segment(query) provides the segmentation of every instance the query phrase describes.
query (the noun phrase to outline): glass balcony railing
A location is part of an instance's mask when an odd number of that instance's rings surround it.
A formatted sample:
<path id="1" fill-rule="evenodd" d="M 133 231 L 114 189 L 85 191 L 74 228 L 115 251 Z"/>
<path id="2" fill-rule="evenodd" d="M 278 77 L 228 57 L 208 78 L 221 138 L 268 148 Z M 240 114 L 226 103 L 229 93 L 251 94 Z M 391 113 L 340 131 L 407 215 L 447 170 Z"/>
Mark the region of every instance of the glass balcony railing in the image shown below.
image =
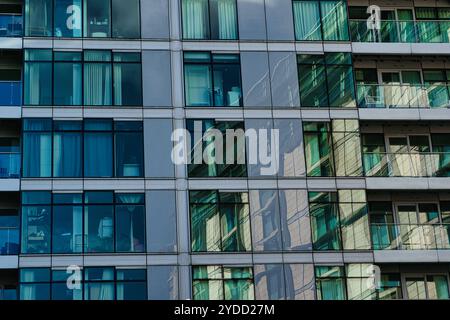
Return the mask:
<path id="1" fill-rule="evenodd" d="M 23 33 L 23 17 L 20 15 L 16 15 L 0 14 L 0 37 L 22 37 Z"/>
<path id="2" fill-rule="evenodd" d="M 450 153 L 363 153 L 363 159 L 365 176 L 370 177 L 450 177 Z"/>
<path id="3" fill-rule="evenodd" d="M 380 30 L 375 30 L 369 29 L 367 25 L 367 20 L 350 20 L 350 26 L 351 38 L 353 42 L 387 42 L 394 43 L 398 42 L 405 43 L 449 43 L 450 35 L 450 21 L 435 21 L 431 20 L 423 21 L 405 21 L 385 20 L 381 21 Z"/>
<path id="4" fill-rule="evenodd" d="M 422 250 L 445 249 L 450 249 L 450 224 L 371 224 L 371 229 L 372 245 L 374 250 Z"/>
<path id="5" fill-rule="evenodd" d="M 0 107 L 3 106 L 21 106 L 22 102 L 22 83 L 18 81 L 0 81 Z"/>
<path id="6" fill-rule="evenodd" d="M 389 85 L 367 84 L 357 84 L 357 96 L 358 106 L 361 108 L 450 108 L 450 86 L 446 85 Z"/>
<path id="7" fill-rule="evenodd" d="M 20 177 L 21 165 L 21 154 L 19 153 L 13 153 L 7 152 L 9 153 L 0 153 L 0 179 L 8 179 L 18 178 Z"/>
<path id="8" fill-rule="evenodd" d="M 19 252 L 19 228 L 17 227 L 0 227 L 0 255 L 17 255 Z"/>

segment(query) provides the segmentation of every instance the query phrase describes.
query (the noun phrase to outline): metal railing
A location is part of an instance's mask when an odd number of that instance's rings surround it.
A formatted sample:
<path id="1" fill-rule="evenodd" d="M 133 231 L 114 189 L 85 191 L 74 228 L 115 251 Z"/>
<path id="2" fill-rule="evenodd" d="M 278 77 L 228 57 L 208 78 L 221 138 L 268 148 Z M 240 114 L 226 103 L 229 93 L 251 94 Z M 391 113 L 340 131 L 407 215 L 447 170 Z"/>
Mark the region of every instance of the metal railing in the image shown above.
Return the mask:
<path id="1" fill-rule="evenodd" d="M 407 84 L 397 85 L 361 84 L 357 84 L 357 96 L 358 106 L 361 108 L 450 108 L 450 86 L 446 85 L 409 85 Z"/>
<path id="2" fill-rule="evenodd" d="M 4 14 L 0 14 L 0 37 L 22 37 L 23 33 L 23 17 L 20 15 Z"/>
<path id="3" fill-rule="evenodd" d="M 365 176 L 368 177 L 450 177 L 450 153 L 363 153 L 363 160 Z"/>
<path id="4" fill-rule="evenodd" d="M 0 255 L 17 255 L 19 252 L 19 228 L 17 227 L 0 227 Z"/>
<path id="5" fill-rule="evenodd" d="M 3 106 L 21 106 L 22 102 L 22 83 L 19 81 L 0 81 L 0 107 Z"/>
<path id="6" fill-rule="evenodd" d="M 367 20 L 350 20 L 349 22 L 352 42 L 376 42 L 399 43 L 450 43 L 450 21 L 446 20 L 433 20 L 411 21 L 385 20 L 381 21 L 381 28 L 378 30 L 367 29 Z"/>
<path id="7" fill-rule="evenodd" d="M 374 250 L 422 250 L 445 249 L 450 249 L 450 224 L 371 224 L 371 228 L 372 246 Z"/>
<path id="8" fill-rule="evenodd" d="M 7 179 L 20 178 L 21 166 L 21 153 L 16 153 L 9 152 L 5 153 L 0 153 L 0 179 Z"/>

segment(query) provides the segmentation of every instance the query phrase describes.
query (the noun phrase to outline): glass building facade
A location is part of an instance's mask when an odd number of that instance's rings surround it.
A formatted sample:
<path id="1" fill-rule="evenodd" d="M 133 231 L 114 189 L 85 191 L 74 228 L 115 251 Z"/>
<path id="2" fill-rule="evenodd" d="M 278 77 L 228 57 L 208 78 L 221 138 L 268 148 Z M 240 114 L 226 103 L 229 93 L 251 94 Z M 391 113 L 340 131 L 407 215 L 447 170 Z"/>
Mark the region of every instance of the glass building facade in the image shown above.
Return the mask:
<path id="1" fill-rule="evenodd" d="M 450 2 L 370 1 L 379 8 L 379 25 L 369 29 L 367 7 L 355 0 L 29 0 L 0 2 L 0 58 L 0 300 L 329 300 L 450 299 Z"/>

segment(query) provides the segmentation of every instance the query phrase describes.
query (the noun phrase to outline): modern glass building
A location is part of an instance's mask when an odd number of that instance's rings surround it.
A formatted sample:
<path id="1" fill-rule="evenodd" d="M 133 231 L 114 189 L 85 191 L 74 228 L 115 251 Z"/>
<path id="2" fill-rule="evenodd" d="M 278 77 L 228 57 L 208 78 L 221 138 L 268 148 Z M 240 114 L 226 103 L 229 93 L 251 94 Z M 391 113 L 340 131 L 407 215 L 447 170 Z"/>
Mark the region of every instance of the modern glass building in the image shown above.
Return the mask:
<path id="1" fill-rule="evenodd" d="M 0 0 L 0 300 L 39 300 L 270 299 L 279 300 L 450 299 L 450 1 L 280 0 Z M 220 163 L 196 159 L 196 149 L 209 148 L 212 143 L 201 135 L 213 131 L 223 141 L 230 130 L 258 132 L 257 140 L 245 139 L 222 152 L 232 161 Z M 185 163 L 173 162 L 174 134 L 178 128 L 190 133 Z M 268 146 L 276 171 L 267 170 L 271 161 L 252 161 L 257 150 Z M 371 28 L 368 12 L 379 19 L 377 27 Z M 277 131 L 278 141 L 267 136 Z"/>

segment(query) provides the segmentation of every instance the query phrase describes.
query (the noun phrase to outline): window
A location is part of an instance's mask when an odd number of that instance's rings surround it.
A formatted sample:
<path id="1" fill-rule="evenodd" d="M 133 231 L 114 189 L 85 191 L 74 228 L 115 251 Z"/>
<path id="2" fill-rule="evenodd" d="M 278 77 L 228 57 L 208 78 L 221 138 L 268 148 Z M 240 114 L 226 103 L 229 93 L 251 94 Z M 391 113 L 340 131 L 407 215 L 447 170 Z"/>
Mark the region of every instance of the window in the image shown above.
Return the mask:
<path id="1" fill-rule="evenodd" d="M 146 239 L 145 228 L 145 215 L 146 217 L 144 202 L 144 194 L 116 194 L 116 201 L 115 211 L 116 223 L 115 221 L 116 229 L 116 252 L 145 252 L 145 243 Z"/>
<path id="2" fill-rule="evenodd" d="M 30 178 L 39 177 L 44 178 L 52 176 L 52 121 L 49 119 L 24 119 L 23 124 L 23 176 Z"/>
<path id="3" fill-rule="evenodd" d="M 194 300 L 254 300 L 254 295 L 253 272 L 251 267 L 232 267 L 210 266 L 195 266 L 193 269 L 193 292 Z"/>
<path id="4" fill-rule="evenodd" d="M 82 7 L 81 0 L 54 0 L 54 37 L 72 38 L 81 37 L 82 33 Z"/>
<path id="5" fill-rule="evenodd" d="M 52 121 L 48 119 L 25 119 L 23 133 L 24 146 L 23 151 L 23 176 L 29 178 L 74 178 L 89 177 L 93 178 L 130 177 L 143 177 L 144 173 L 143 154 L 143 122 L 125 122 L 119 121 L 88 119 L 84 121 Z"/>
<path id="6" fill-rule="evenodd" d="M 24 105 L 44 105 L 48 106 L 52 105 L 52 51 L 43 49 L 35 49 L 31 50 L 25 50 L 24 91 Z"/>
<path id="7" fill-rule="evenodd" d="M 84 67 L 84 104 L 90 106 L 105 106 L 112 105 L 112 75 L 111 52 L 107 51 L 84 51 L 84 58 L 85 62 Z"/>
<path id="8" fill-rule="evenodd" d="M 376 270 L 374 265 L 368 264 L 348 264 L 345 269 L 346 271 L 346 284 L 348 295 L 348 300 L 374 300 L 377 298 L 376 291 L 377 284 L 376 281 L 377 279 L 373 275 L 374 270 Z"/>
<path id="9" fill-rule="evenodd" d="M 339 190 L 337 193 L 333 192 L 309 192 L 309 203 L 311 222 L 313 245 L 314 250 L 341 250 L 342 248 L 346 250 L 367 250 L 371 249 L 370 236 L 368 214 L 366 202 L 366 196 L 364 190 Z"/>
<path id="10" fill-rule="evenodd" d="M 448 33 L 450 28 L 449 17 L 450 19 L 450 12 L 449 8 L 444 7 L 440 8 L 436 7 L 416 7 L 415 10 L 415 14 L 417 21 L 417 28 L 418 40 L 423 43 L 449 43 L 449 37 Z"/>
<path id="11" fill-rule="evenodd" d="M 238 38 L 237 25 L 237 19 L 236 0 L 182 0 L 183 39 L 201 39 L 224 40 L 235 40 Z"/>
<path id="12" fill-rule="evenodd" d="M 32 106 L 38 105 L 51 106 L 78 106 L 82 105 L 89 106 L 131 106 L 135 107 L 142 106 L 142 82 L 141 57 L 140 53 L 128 52 L 113 52 L 106 50 L 87 50 L 83 52 L 55 51 L 40 49 L 25 49 L 24 104 Z"/>
<path id="13" fill-rule="evenodd" d="M 25 268 L 20 270 L 20 300 L 50 300 L 50 270 L 46 268 Z"/>
<path id="14" fill-rule="evenodd" d="M 336 193 L 329 193 L 309 192 L 309 204 L 311 220 L 312 236 L 313 246 L 314 250 L 339 250 L 342 248 L 339 221 L 339 216 L 337 196 Z"/>
<path id="15" fill-rule="evenodd" d="M 305 152 L 307 171 L 307 176 L 333 176 L 334 172 L 334 164 L 332 154 L 332 144 L 330 132 L 329 123 L 310 122 L 312 123 L 303 123 L 305 146 Z"/>
<path id="16" fill-rule="evenodd" d="M 25 0 L 25 35 L 28 37 L 47 37 L 78 38 L 82 36 L 93 38 L 119 38 L 136 39 L 140 38 L 140 0 L 132 0 L 124 1 L 118 0 Z"/>
<path id="17" fill-rule="evenodd" d="M 317 297 L 318 300 L 346 300 L 346 293 L 344 272 L 343 267 L 321 266 L 316 266 L 315 270 Z"/>
<path id="18" fill-rule="evenodd" d="M 56 105 L 63 106 L 82 105 L 82 59 L 81 52 L 54 52 L 54 86 L 53 93 L 54 91 L 53 104 Z"/>
<path id="19" fill-rule="evenodd" d="M 213 54 L 206 52 L 185 52 L 184 57 L 185 89 L 185 94 L 186 106 L 199 107 L 237 107 L 242 106 L 242 99 L 240 61 L 239 56 L 234 54 Z"/>
<path id="20" fill-rule="evenodd" d="M 380 281 L 380 286 L 377 291 L 377 300 L 393 300 L 402 299 L 402 290 L 400 276 L 399 274 L 382 274 Z"/>
<path id="21" fill-rule="evenodd" d="M 121 0 L 112 0 L 112 38 L 120 38 L 135 39 L 140 38 L 140 0 L 129 0 L 125 1 Z"/>
<path id="22" fill-rule="evenodd" d="M 249 214 L 248 193 L 239 193 L 208 191 L 190 191 L 191 237 L 192 250 L 196 252 L 200 252 L 219 251 L 228 252 L 251 251 L 250 219 Z"/>
<path id="23" fill-rule="evenodd" d="M 117 300 L 147 300 L 147 269 L 116 269 L 116 296 Z"/>
<path id="24" fill-rule="evenodd" d="M 362 166 L 361 147 L 358 121 L 354 120 L 332 120 L 331 123 L 319 122 L 304 122 L 303 125 L 307 171 L 307 176 L 362 176 L 363 172 Z"/>
<path id="25" fill-rule="evenodd" d="M 52 19 L 53 13 L 53 0 L 25 0 L 25 36 L 38 37 L 45 37 L 52 36 L 53 23 Z"/>
<path id="26" fill-rule="evenodd" d="M 82 122 L 78 121 L 54 121 L 53 148 L 53 177 L 73 178 L 82 176 Z"/>
<path id="27" fill-rule="evenodd" d="M 114 105 L 119 106 L 142 106 L 142 78 L 141 57 L 139 53 L 117 53 L 114 53 L 113 74 L 114 72 Z M 122 0 L 121 3 L 125 3 Z"/>
<path id="28" fill-rule="evenodd" d="M 142 122 L 115 122 L 115 131 L 116 177 L 143 177 L 143 134 L 142 136 L 143 126 Z"/>
<path id="29" fill-rule="evenodd" d="M 243 177 L 247 176 L 246 160 L 245 139 L 244 124 L 241 122 L 225 121 L 203 120 L 187 120 L 187 129 L 190 134 L 191 152 L 190 156 L 191 164 L 188 165 L 188 173 L 189 177 Z M 197 137 L 202 138 L 202 141 L 195 141 Z M 235 135 L 231 138 L 231 132 Z M 228 132 L 228 142 L 227 139 L 227 130 Z"/>
<path id="30" fill-rule="evenodd" d="M 355 88 L 351 55 L 347 53 L 328 53 L 323 56 L 319 55 L 297 55 L 298 65 L 301 105 L 303 107 L 356 107 L 355 94 Z"/>
<path id="31" fill-rule="evenodd" d="M 52 253 L 81 253 L 83 250 L 83 194 L 54 194 L 53 197 L 52 236 L 53 244 Z"/>
<path id="32" fill-rule="evenodd" d="M 110 267 L 89 267 L 82 270 L 75 270 L 68 273 L 66 269 L 30 268 L 20 269 L 20 296 L 21 300 L 128 300 L 146 300 L 147 296 L 147 269 L 125 269 Z M 67 285 L 68 278 L 74 276 L 79 277 L 80 285 L 69 289 Z"/>
<path id="33" fill-rule="evenodd" d="M 411 275 L 407 275 L 405 278 L 406 284 L 406 292 L 409 300 L 442 299 L 449 299 L 449 294 L 448 279 L 446 275 L 419 275 L 415 276 Z"/>
<path id="34" fill-rule="evenodd" d="M 109 120 L 89 120 L 84 121 L 84 173 L 85 177 L 113 177 L 113 156 L 114 152 L 113 147 L 113 133 L 112 129 L 113 123 Z"/>
<path id="35" fill-rule="evenodd" d="M 100 192 L 88 192 L 84 194 L 56 193 L 52 195 L 50 192 L 22 192 L 22 254 L 38 254 L 51 253 L 58 254 L 124 252 L 145 252 L 146 245 L 145 222 L 145 200 L 143 194 L 117 194 L 107 191 Z"/>
<path id="36" fill-rule="evenodd" d="M 320 40 L 329 41 L 348 41 L 349 39 L 347 11 L 346 1 L 293 1 L 294 20 L 295 28 L 296 40 L 303 41 L 307 41 L 311 40 L 316 41 Z"/>
<path id="37" fill-rule="evenodd" d="M 25 254 L 47 254 L 51 252 L 51 206 L 51 194 L 48 192 L 22 192 L 22 231 L 21 252 Z"/>
<path id="38" fill-rule="evenodd" d="M 83 300 L 83 289 L 80 282 L 79 288 L 75 283 L 72 289 L 67 286 L 69 278 L 70 277 L 75 275 L 75 273 L 67 272 L 66 268 L 62 270 L 52 270 L 51 293 L 51 300 L 62 300 L 66 301 L 79 300 Z M 82 281 L 82 271 L 80 269 L 80 273 L 78 274 L 81 278 L 76 280 Z"/>

